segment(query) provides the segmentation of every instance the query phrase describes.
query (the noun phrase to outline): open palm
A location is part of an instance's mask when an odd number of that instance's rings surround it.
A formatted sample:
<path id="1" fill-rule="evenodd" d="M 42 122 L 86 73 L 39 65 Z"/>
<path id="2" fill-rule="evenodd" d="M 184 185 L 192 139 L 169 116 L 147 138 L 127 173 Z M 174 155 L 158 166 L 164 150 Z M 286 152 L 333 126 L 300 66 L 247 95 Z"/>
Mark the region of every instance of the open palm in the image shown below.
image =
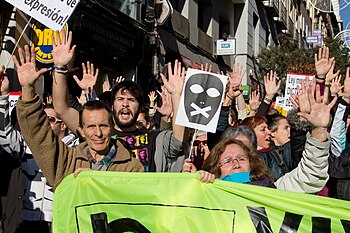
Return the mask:
<path id="1" fill-rule="evenodd" d="M 23 55 L 23 51 L 20 47 L 18 50 L 19 58 L 20 61 L 17 60 L 16 56 L 13 56 L 13 60 L 17 68 L 17 72 L 19 83 L 23 86 L 28 86 L 32 87 L 34 86 L 36 81 L 42 73 L 46 72 L 48 68 L 43 68 L 37 72 L 36 65 L 35 51 L 33 46 L 29 51 L 29 47 L 26 45 L 24 48 L 25 54 L 25 58 Z"/>
<path id="2" fill-rule="evenodd" d="M 185 68 L 181 68 L 181 62 L 179 62 L 176 60 L 175 59 L 174 70 L 173 72 L 171 63 L 169 63 L 168 68 L 168 81 L 162 73 L 161 75 L 163 81 L 164 85 L 164 86 L 168 92 L 172 95 L 181 95 L 184 83 L 185 77 Z"/>

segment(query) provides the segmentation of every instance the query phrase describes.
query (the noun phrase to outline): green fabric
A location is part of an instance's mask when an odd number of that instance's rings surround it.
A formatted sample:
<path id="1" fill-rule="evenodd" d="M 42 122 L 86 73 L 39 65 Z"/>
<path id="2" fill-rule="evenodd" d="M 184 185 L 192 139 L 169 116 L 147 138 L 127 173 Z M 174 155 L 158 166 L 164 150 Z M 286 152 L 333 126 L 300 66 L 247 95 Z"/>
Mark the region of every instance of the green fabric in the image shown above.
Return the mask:
<path id="1" fill-rule="evenodd" d="M 204 184 L 199 181 L 199 174 L 177 173 L 134 173 L 91 171 L 83 171 L 75 178 L 71 175 L 65 178 L 55 191 L 53 210 L 53 232 L 99 232 L 93 229 L 93 223 L 102 233 L 101 226 L 113 228 L 122 226 L 120 219 L 129 218 L 128 223 L 137 222 L 152 232 L 260 232 L 255 229 L 270 227 L 273 232 L 286 231 L 294 226 L 300 232 L 312 232 L 312 228 L 322 230 L 318 232 L 327 232 L 327 226 L 333 232 L 344 232 L 344 226 L 349 230 L 350 216 L 350 202 L 317 196 L 290 192 L 251 185 L 216 180 L 213 184 Z M 263 224 L 264 215 L 253 217 L 254 209 L 263 214 L 266 210 L 267 216 Z M 97 216 L 106 216 L 105 225 L 102 221 L 91 220 Z M 255 227 L 252 219 L 261 220 L 256 222 Z M 298 214 L 301 222 L 296 221 Z M 288 218 L 291 214 L 295 214 Z"/>

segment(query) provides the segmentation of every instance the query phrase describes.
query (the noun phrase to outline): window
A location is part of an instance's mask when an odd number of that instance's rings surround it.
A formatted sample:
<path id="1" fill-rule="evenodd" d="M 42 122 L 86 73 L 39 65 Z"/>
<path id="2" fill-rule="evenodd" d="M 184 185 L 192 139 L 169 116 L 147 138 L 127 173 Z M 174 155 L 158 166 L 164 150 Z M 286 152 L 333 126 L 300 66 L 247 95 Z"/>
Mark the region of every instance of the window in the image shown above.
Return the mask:
<path id="1" fill-rule="evenodd" d="M 198 2 L 198 28 L 199 28 L 205 32 L 207 32 L 212 18 L 212 5 L 210 0 L 201 0 L 199 1 Z"/>
<path id="2" fill-rule="evenodd" d="M 219 19 L 219 34 L 218 38 L 222 39 L 223 34 L 226 33 L 228 35 L 230 35 L 230 23 L 226 16 L 220 16 Z"/>

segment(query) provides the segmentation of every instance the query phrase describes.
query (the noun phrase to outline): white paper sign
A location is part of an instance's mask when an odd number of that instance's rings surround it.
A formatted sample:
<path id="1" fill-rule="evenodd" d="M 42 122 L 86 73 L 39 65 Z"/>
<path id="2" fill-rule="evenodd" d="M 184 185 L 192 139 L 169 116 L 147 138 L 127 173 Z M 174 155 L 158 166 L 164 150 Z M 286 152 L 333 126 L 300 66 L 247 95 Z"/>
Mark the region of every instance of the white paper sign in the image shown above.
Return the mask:
<path id="1" fill-rule="evenodd" d="M 276 97 L 276 101 L 275 106 L 282 107 L 284 107 L 285 98 L 283 97 L 278 97 L 280 96 Z"/>
<path id="2" fill-rule="evenodd" d="M 176 118 L 176 124 L 191 128 L 197 129 L 209 132 L 215 133 L 218 121 L 227 81 L 227 76 L 202 71 L 194 69 L 188 69 L 187 71 L 186 78 L 182 94 L 179 109 Z"/>
<path id="3" fill-rule="evenodd" d="M 216 43 L 216 54 L 219 55 L 232 55 L 236 54 L 236 40 L 234 39 L 228 39 L 226 40 L 217 40 Z"/>
<path id="4" fill-rule="evenodd" d="M 5 0 L 14 6 L 32 17 L 46 26 L 54 30 L 61 30 L 77 6 L 80 0 Z"/>
<path id="5" fill-rule="evenodd" d="M 11 115 L 11 113 L 16 104 L 16 103 L 19 98 L 21 94 L 21 92 L 10 92 L 9 95 L 9 115 Z"/>
<path id="6" fill-rule="evenodd" d="M 311 83 L 314 77 L 313 75 L 303 74 L 296 74 L 288 73 L 287 76 L 285 92 L 285 96 L 284 109 L 288 111 L 293 108 L 292 102 L 291 102 L 289 98 L 291 94 L 296 94 L 297 92 L 297 86 L 300 86 L 300 89 L 302 89 L 301 86 L 301 80 L 305 80 L 308 76 Z"/>

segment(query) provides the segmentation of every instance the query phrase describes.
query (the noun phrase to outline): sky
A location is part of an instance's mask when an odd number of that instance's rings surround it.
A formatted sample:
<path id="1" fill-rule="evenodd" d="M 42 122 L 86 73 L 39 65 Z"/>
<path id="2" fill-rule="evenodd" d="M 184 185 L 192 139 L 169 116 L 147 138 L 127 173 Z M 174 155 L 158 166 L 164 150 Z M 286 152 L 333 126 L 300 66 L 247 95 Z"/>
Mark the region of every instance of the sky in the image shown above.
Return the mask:
<path id="1" fill-rule="evenodd" d="M 344 9 L 340 10 L 341 19 L 343 20 L 343 26 L 344 30 L 346 29 L 350 30 L 350 4 L 348 4 Z M 349 2 L 350 0 L 340 0 L 340 2 L 345 1 L 345 2 Z"/>

